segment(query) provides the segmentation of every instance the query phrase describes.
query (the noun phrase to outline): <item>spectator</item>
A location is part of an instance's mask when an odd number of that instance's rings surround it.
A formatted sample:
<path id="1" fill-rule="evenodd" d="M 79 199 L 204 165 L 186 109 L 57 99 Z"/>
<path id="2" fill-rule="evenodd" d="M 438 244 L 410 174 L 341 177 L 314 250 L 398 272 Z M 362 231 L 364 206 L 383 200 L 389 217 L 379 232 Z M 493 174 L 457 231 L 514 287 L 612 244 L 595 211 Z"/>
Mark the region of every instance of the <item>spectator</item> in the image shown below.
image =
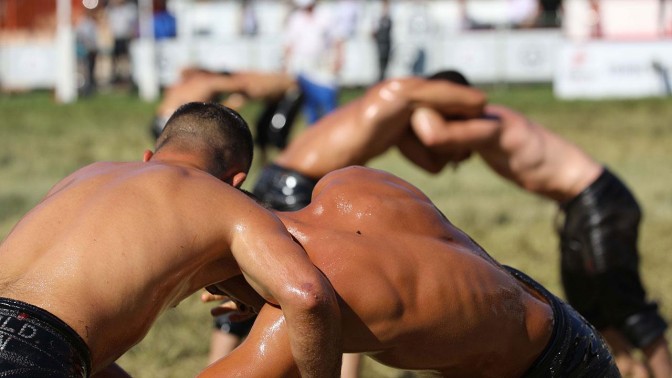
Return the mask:
<path id="1" fill-rule="evenodd" d="M 83 79 L 80 87 L 82 96 L 88 96 L 95 92 L 96 86 L 95 70 L 98 52 L 98 23 L 96 11 L 93 9 L 86 9 L 77 23 L 75 29 L 77 53 L 78 60 L 83 72 Z"/>
<path id="2" fill-rule="evenodd" d="M 258 33 L 258 22 L 256 12 L 254 7 L 253 0 L 241 0 L 240 34 L 243 36 L 256 36 Z"/>
<path id="3" fill-rule="evenodd" d="M 432 39 L 432 35 L 434 31 L 434 26 L 428 9 L 426 1 L 415 1 L 410 11 L 411 13 L 409 23 L 409 32 L 410 40 L 416 48 L 412 60 L 410 68 L 413 76 L 424 76 L 426 71 L 427 51 L 428 50 L 427 43 Z"/>
<path id="4" fill-rule="evenodd" d="M 153 7 L 154 13 L 153 17 L 154 31 L 154 36 L 156 40 L 159 40 L 171 38 L 175 38 L 177 34 L 176 27 L 176 20 L 173 14 L 167 9 L 166 0 L 154 0 Z"/>
<path id="5" fill-rule="evenodd" d="M 309 125 L 313 124 L 320 118 L 335 109 L 338 104 L 338 93 L 339 89 L 338 76 L 342 63 L 343 36 L 339 34 L 343 29 L 335 26 L 329 13 L 316 8 L 316 0 L 294 0 L 297 9 L 290 15 L 285 39 L 284 58 L 285 69 L 297 76 L 299 85 L 305 96 L 305 114 Z"/>
<path id="6" fill-rule="evenodd" d="M 130 61 L 129 48 L 131 40 L 135 37 L 137 31 L 138 17 L 138 12 L 137 5 L 127 0 L 110 0 L 107 7 L 107 17 L 110 30 L 114 40 L 112 55 L 112 82 L 117 83 L 126 82 L 130 81 Z"/>
<path id="7" fill-rule="evenodd" d="M 385 79 L 388 65 L 391 56 L 392 40 L 392 23 L 389 0 L 383 0 L 381 14 L 377 21 L 373 35 L 376 45 L 378 56 L 378 63 L 379 73 L 378 80 L 379 82 Z"/>
<path id="8" fill-rule="evenodd" d="M 538 12 L 535 26 L 541 28 L 555 28 L 560 26 L 561 22 L 560 12 L 562 5 L 562 0 L 538 0 Z"/>
<path id="9" fill-rule="evenodd" d="M 597 39 L 602 38 L 603 34 L 602 32 L 601 13 L 601 9 L 599 0 L 590 0 L 589 4 L 591 12 L 591 37 Z"/>

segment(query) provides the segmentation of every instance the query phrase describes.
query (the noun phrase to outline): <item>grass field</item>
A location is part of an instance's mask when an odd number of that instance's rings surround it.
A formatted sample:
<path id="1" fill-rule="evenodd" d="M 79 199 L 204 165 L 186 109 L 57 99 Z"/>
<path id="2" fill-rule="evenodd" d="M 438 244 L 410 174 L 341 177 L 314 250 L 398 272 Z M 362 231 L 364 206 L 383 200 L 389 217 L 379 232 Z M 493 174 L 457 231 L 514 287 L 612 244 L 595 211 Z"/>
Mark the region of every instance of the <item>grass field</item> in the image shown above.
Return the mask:
<path id="1" fill-rule="evenodd" d="M 672 169 L 670 155 L 672 144 L 672 101 L 663 98 L 632 101 L 567 102 L 554 100 L 549 86 L 517 88 L 487 88 L 491 101 L 512 106 L 581 146 L 607 165 L 628 183 L 643 207 L 644 215 L 640 241 L 643 278 L 652 299 L 660 300 L 665 318 L 672 319 L 672 254 L 668 253 L 672 245 Z M 144 150 L 153 146 L 148 126 L 155 104 L 142 102 L 132 95 L 109 93 L 68 105 L 56 105 L 48 92 L 0 97 L 0 236 L 4 237 L 15 223 L 62 177 L 85 164 L 99 160 L 139 160 Z M 553 204 L 519 190 L 491 173 L 476 157 L 454 170 L 448 170 L 434 177 L 419 171 L 402 159 L 396 151 L 391 151 L 371 162 L 371 166 L 391 171 L 421 187 L 457 226 L 466 231 L 498 260 L 526 271 L 553 291 L 560 294 L 558 242 L 552 228 L 556 209 Z M 210 326 L 209 306 L 201 304 L 193 295 L 175 309 L 162 316 L 147 337 L 120 360 L 120 364 L 136 377 L 191 377 L 205 366 Z M 401 373 L 366 360 L 362 377 L 398 377 Z M 246 119 L 253 121 L 258 107 L 251 105 L 241 112 Z M 250 188 L 259 169 L 258 163 L 244 187 Z M 343 102 L 360 93 L 354 90 L 343 93 Z"/>

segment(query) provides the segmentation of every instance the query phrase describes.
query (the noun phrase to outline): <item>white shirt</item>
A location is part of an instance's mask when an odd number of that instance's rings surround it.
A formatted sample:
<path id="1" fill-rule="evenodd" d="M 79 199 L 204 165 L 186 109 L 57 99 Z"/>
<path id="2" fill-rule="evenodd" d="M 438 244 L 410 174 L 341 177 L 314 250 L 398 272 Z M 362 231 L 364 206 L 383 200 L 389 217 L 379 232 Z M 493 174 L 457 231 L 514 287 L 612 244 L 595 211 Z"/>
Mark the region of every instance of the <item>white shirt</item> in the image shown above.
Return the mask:
<path id="1" fill-rule="evenodd" d="M 285 46 L 290 49 L 287 65 L 290 72 L 303 75 L 308 79 L 319 84 L 330 86 L 335 85 L 337 77 L 335 70 L 336 44 L 341 37 L 338 34 L 337 28 L 333 26 L 331 15 L 325 11 L 321 11 L 317 6 L 312 13 L 307 11 L 298 9 L 290 16 L 285 37 Z"/>

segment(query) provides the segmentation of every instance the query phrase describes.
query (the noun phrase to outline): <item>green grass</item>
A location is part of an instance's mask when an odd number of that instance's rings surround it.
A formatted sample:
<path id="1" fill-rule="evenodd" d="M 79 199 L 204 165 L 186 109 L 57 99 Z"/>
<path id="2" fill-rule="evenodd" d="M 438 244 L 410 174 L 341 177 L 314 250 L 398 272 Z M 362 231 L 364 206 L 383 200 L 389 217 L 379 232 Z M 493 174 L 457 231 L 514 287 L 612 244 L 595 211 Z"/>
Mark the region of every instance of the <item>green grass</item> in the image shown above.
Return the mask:
<path id="1" fill-rule="evenodd" d="M 672 319 L 672 275 L 668 272 L 672 264 L 672 231 L 672 192 L 669 187 L 672 174 L 669 151 L 672 144 L 672 102 L 665 99 L 602 101 L 556 101 L 549 86 L 488 88 L 491 101 L 512 106 L 584 148 L 623 178 L 638 198 L 645 212 L 640 241 L 643 278 L 652 299 L 660 300 L 665 318 Z M 155 105 L 124 94 L 105 94 L 70 105 L 56 105 L 48 92 L 0 96 L 0 236 L 6 235 L 14 224 L 62 177 L 85 164 L 98 160 L 139 160 L 144 150 L 153 146 L 148 127 Z M 419 171 L 408 163 L 394 150 L 370 162 L 373 167 L 389 170 L 414 183 L 427 193 L 456 225 L 467 232 L 501 262 L 521 268 L 552 290 L 560 294 L 557 241 L 552 228 L 556 210 L 553 204 L 518 189 L 491 173 L 478 158 L 473 158 L 454 171 L 450 170 L 434 176 Z M 161 317 L 146 339 L 121 358 L 120 364 L 137 377 L 186 377 L 195 375 L 205 365 L 210 327 L 209 307 L 191 296 L 177 308 Z M 399 373 L 366 360 L 363 377 L 397 377 Z M 251 105 L 242 112 L 246 119 L 254 121 L 258 106 Z M 245 187 L 250 187 L 260 166 L 256 163 Z M 342 98 L 346 101 L 360 92 L 347 90 Z"/>

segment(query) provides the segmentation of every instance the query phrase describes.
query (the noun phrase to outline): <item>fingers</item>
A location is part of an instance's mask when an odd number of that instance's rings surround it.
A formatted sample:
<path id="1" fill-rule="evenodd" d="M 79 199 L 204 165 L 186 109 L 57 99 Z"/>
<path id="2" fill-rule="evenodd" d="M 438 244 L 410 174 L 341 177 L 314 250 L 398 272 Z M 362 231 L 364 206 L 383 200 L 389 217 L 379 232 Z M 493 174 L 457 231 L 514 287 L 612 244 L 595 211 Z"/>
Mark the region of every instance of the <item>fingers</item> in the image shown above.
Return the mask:
<path id="1" fill-rule="evenodd" d="M 211 315 L 215 317 L 227 314 L 230 314 L 229 319 L 234 322 L 238 322 L 246 320 L 251 318 L 256 315 L 256 314 L 252 308 L 234 300 L 229 299 L 223 302 L 218 306 L 211 309 Z"/>
<path id="2" fill-rule="evenodd" d="M 237 312 L 239 311 L 238 307 L 235 302 L 231 301 L 232 300 L 228 300 L 221 303 L 221 304 L 216 307 L 212 308 L 210 312 L 214 316 L 218 316 L 223 315 L 228 313 Z"/>
<path id="3" fill-rule="evenodd" d="M 486 117 L 461 120 L 447 120 L 437 111 L 433 109 L 425 107 L 420 107 L 414 111 L 411 117 L 411 127 L 423 144 L 428 147 L 439 150 L 460 148 L 464 150 L 469 150 L 474 149 L 491 140 L 496 137 L 501 124 L 498 118 L 494 117 L 484 118 Z"/>
<path id="4" fill-rule="evenodd" d="M 480 90 L 470 87 L 442 80 L 425 80 L 416 87 L 410 89 L 409 97 L 413 102 L 419 106 L 430 107 L 437 110 L 441 114 L 446 117 L 478 117 L 482 115 L 487 99 L 485 94 Z"/>
<path id="5" fill-rule="evenodd" d="M 422 143 L 426 146 L 433 146 L 437 144 L 444 127 L 445 122 L 442 116 L 438 112 L 433 109 L 425 107 L 420 107 L 413 112 L 411 116 L 411 125 L 413 130 Z"/>
<path id="6" fill-rule="evenodd" d="M 229 297 L 227 296 L 217 294 L 213 294 L 207 291 L 203 291 L 201 294 L 200 298 L 203 303 L 206 303 L 214 301 L 222 301 L 229 300 Z"/>

